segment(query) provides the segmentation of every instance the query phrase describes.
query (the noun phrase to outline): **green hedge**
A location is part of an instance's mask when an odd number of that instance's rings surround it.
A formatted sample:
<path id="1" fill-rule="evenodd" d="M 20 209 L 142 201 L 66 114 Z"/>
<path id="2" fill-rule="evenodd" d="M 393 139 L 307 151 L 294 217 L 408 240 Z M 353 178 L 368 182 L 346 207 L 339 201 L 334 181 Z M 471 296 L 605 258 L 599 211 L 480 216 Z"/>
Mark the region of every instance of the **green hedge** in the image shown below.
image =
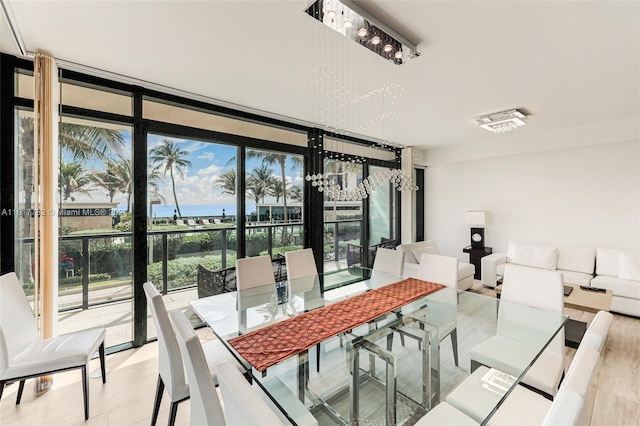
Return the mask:
<path id="1" fill-rule="evenodd" d="M 74 275 L 76 276 L 65 278 L 59 278 L 59 287 L 71 287 L 79 285 L 82 283 L 82 275 Z M 89 283 L 93 282 L 104 281 L 111 279 L 111 275 L 104 273 L 98 274 L 89 274 Z"/>
<path id="2" fill-rule="evenodd" d="M 197 285 L 197 265 L 201 264 L 211 270 L 217 270 L 222 268 L 222 261 L 220 256 L 211 255 L 202 257 L 193 256 L 174 259 L 167 262 L 167 278 L 169 290 L 182 287 Z M 157 262 L 147 266 L 147 280 L 152 282 L 157 285 L 162 284 L 162 262 Z M 231 266 L 235 265 L 236 258 L 235 254 L 227 256 L 227 266 Z"/>

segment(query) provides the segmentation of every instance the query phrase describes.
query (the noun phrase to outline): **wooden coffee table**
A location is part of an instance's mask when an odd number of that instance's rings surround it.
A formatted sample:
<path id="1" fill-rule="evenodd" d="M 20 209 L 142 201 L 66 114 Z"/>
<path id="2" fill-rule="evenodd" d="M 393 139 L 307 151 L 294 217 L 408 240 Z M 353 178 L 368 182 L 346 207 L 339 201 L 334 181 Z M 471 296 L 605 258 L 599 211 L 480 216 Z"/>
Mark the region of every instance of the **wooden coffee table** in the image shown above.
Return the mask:
<path id="1" fill-rule="evenodd" d="M 579 285 L 569 284 L 564 284 L 574 288 L 570 295 L 564 297 L 564 307 L 576 309 L 588 312 L 596 313 L 601 310 L 608 311 L 610 310 L 612 295 L 613 291 L 609 289 L 603 292 L 585 290 L 581 289 Z M 585 322 L 574 320 L 570 318 L 565 325 L 565 345 L 574 348 L 578 347 L 586 331 L 587 325 Z M 501 290 L 501 285 L 498 285 L 495 289 L 497 297 L 500 298 Z"/>

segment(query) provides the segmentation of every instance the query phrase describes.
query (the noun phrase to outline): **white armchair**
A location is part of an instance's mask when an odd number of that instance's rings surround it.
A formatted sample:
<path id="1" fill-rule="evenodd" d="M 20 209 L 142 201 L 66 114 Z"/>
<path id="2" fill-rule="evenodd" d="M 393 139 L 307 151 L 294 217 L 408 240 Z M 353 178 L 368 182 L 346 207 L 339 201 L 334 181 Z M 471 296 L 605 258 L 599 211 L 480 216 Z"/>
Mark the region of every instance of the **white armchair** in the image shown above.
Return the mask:
<path id="1" fill-rule="evenodd" d="M 88 330 L 46 339 L 39 338 L 34 315 L 16 274 L 11 272 L 0 277 L 0 398 L 7 382 L 20 381 L 16 402 L 17 406 L 20 402 L 26 379 L 38 377 L 54 373 L 78 368 L 82 369 L 85 420 L 89 419 L 89 386 L 87 368 L 93 354 L 98 350 L 101 364 L 102 382 L 106 383 L 104 342 L 106 330 L 102 328 Z"/>

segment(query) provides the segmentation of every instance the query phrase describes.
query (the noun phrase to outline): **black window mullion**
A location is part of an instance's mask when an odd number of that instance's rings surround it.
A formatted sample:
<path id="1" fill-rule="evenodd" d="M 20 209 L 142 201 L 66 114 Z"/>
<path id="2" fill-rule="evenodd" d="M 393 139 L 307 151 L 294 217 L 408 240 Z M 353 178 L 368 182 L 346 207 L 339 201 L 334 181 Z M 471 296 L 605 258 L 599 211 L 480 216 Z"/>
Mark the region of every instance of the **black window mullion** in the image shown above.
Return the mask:
<path id="1" fill-rule="evenodd" d="M 12 212 L 15 207 L 16 182 L 15 177 L 15 155 L 16 151 L 14 98 L 15 88 L 15 57 L 3 54 L 0 57 L 0 169 L 0 207 Z M 17 239 L 14 214 L 0 214 L 0 232 L 3 236 L 0 240 L 0 275 L 15 271 L 15 246 Z"/>
<path id="2" fill-rule="evenodd" d="M 147 132 L 142 119 L 142 97 L 141 93 L 135 93 L 133 98 L 134 114 L 134 124 L 132 145 L 133 151 L 132 155 L 133 181 L 133 227 L 132 231 L 133 257 L 133 326 L 133 347 L 139 347 L 147 342 L 147 305 L 143 285 L 147 278 L 147 255 L 148 251 L 147 234 Z"/>

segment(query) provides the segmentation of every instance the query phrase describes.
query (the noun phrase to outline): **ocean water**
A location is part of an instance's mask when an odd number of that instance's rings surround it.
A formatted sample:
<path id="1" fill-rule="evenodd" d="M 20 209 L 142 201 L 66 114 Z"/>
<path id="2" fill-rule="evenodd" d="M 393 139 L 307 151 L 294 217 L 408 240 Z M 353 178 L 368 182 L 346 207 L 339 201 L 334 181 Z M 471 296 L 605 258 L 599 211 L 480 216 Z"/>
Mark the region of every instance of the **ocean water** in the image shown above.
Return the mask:
<path id="1" fill-rule="evenodd" d="M 182 217 L 200 217 L 221 216 L 224 208 L 225 216 L 236 216 L 237 205 L 180 205 L 180 210 L 182 214 Z M 153 216 L 156 218 L 172 218 L 174 214 L 175 205 L 161 205 L 153 205 Z M 249 214 L 256 211 L 255 205 L 246 205 L 246 213 Z M 126 206 L 118 206 L 118 209 L 126 210 Z"/>

